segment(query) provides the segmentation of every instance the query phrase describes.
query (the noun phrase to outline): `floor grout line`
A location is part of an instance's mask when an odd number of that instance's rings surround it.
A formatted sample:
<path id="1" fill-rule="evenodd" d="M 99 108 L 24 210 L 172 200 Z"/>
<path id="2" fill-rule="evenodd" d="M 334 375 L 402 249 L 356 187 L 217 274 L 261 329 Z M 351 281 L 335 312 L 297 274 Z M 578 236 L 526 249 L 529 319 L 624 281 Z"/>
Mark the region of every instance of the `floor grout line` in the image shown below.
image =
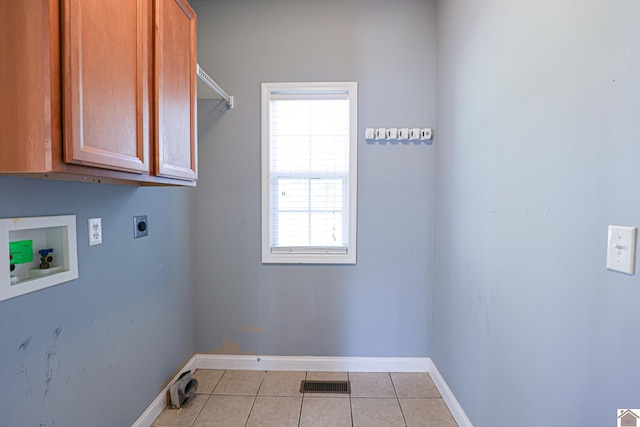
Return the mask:
<path id="1" fill-rule="evenodd" d="M 305 397 L 305 393 L 301 393 L 302 395 L 299 417 L 298 422 L 298 427 L 301 427 L 302 415 L 302 411 L 304 403 Z M 308 378 L 308 372 L 310 371 L 305 371 L 304 380 L 307 380 Z"/>
<path id="2" fill-rule="evenodd" d="M 352 394 L 350 393 L 348 397 L 349 401 L 349 405 L 351 422 L 351 426 L 354 427 L 355 424 L 354 419 L 353 413 L 352 398 Z M 347 372 L 347 381 L 351 382 L 350 374 L 351 373 Z"/>
<path id="3" fill-rule="evenodd" d="M 388 373 L 396 398 L 397 403 L 400 409 L 401 413 L 405 426 L 406 427 L 407 427 L 407 420 L 404 411 L 400 402 L 400 398 L 397 391 L 395 383 L 391 374 L 392 373 Z"/>
<path id="4" fill-rule="evenodd" d="M 260 389 L 261 388 L 264 381 L 266 375 L 265 374 L 266 371 L 263 371 L 263 375 L 261 379 L 260 383 L 254 397 L 253 402 L 250 409 L 245 422 L 244 426 L 246 427 L 250 418 L 251 418 L 251 414 L 255 406 Z"/>
<path id="5" fill-rule="evenodd" d="M 196 422 L 198 418 L 204 409 L 204 408 L 211 397 L 209 394 L 205 402 L 198 412 L 196 416 L 194 418 L 189 427 L 192 427 Z"/>

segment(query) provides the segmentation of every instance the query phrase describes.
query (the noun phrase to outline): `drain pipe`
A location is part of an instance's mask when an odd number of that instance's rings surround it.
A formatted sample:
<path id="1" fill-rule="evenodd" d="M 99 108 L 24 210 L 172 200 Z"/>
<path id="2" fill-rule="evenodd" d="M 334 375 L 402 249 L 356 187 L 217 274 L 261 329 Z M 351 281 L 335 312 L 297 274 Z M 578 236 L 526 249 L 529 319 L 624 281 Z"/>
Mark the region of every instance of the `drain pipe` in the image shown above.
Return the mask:
<path id="1" fill-rule="evenodd" d="M 180 408 L 185 404 L 195 398 L 198 382 L 195 378 L 192 378 L 191 371 L 186 371 L 170 386 L 169 390 L 171 405 L 174 408 Z"/>

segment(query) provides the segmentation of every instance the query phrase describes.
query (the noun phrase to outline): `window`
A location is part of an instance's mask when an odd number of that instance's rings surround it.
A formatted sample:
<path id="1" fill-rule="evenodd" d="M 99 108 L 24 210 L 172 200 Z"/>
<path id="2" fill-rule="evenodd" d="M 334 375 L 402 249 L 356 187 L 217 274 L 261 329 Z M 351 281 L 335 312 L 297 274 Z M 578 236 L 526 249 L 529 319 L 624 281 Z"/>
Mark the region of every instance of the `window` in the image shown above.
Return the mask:
<path id="1" fill-rule="evenodd" d="M 356 263 L 357 107 L 357 83 L 263 83 L 262 88 L 262 263 Z"/>

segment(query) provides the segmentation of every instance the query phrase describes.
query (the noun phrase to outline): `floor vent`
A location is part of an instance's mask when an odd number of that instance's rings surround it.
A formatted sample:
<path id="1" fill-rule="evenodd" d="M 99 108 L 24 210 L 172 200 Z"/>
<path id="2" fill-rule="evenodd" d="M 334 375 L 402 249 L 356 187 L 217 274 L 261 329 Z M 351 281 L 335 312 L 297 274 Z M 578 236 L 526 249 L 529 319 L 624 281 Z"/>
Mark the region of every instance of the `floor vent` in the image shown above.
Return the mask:
<path id="1" fill-rule="evenodd" d="M 300 393 L 331 393 L 350 394 L 350 381 L 325 381 L 303 380 L 301 383 Z"/>

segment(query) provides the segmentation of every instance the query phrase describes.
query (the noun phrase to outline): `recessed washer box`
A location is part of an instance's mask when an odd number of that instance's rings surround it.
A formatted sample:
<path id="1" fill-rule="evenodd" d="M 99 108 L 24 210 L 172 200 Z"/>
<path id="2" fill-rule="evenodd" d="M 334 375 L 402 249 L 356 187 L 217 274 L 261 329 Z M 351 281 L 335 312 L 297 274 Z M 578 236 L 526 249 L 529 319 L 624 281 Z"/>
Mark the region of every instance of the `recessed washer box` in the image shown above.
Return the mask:
<path id="1" fill-rule="evenodd" d="M 76 216 L 72 215 L 18 218 L 6 218 L 0 219 L 0 301 L 4 300 L 73 280 L 78 278 L 77 248 L 76 233 Z"/>

